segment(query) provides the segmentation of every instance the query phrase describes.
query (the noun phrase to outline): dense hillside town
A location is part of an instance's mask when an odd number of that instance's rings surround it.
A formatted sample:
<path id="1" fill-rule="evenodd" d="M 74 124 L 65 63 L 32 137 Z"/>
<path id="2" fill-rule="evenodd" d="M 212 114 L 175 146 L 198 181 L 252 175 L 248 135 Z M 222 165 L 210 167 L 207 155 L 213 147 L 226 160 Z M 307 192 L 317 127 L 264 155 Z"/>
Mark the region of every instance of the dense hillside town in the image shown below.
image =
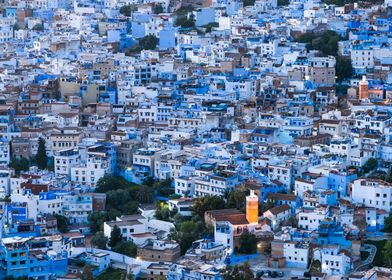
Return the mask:
<path id="1" fill-rule="evenodd" d="M 137 279 L 160 280 L 245 280 L 249 279 L 382 280 L 392 279 L 392 0 L 15 0 L 0 0 L 0 279 L 73 280 L 124 280 Z"/>

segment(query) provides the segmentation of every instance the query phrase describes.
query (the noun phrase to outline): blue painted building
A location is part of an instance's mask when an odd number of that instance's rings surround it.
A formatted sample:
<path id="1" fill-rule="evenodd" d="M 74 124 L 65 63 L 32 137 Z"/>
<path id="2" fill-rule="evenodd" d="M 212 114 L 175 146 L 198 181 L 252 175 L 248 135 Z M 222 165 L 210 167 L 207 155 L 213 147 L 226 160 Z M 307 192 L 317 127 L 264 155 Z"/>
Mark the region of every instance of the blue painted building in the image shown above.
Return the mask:
<path id="1" fill-rule="evenodd" d="M 4 17 L 16 17 L 17 15 L 17 7 L 6 7 L 4 10 Z"/>
<path id="2" fill-rule="evenodd" d="M 346 173 L 330 172 L 328 176 L 328 185 L 330 190 L 333 190 L 337 192 L 338 196 L 339 197 L 343 197 L 347 196 L 348 187 L 349 183 L 357 179 L 357 174 L 353 173 Z"/>
<path id="3" fill-rule="evenodd" d="M 32 237 L 36 237 L 40 235 L 40 226 L 35 224 L 34 220 L 30 219 L 27 220 L 19 221 L 8 224 L 7 232 L 4 233 L 4 236 L 9 237 L 21 237 L 25 238 Z"/>
<path id="4" fill-rule="evenodd" d="M 39 244 L 28 238 L 14 237 L 16 238 L 4 238 L 1 240 L 0 251 L 0 260 L 2 264 L 0 271 L 0 278 L 3 279 L 7 276 L 13 276 L 14 278 L 23 277 L 27 277 L 37 279 L 52 279 L 58 276 L 64 276 L 67 268 L 67 258 L 66 254 L 48 254 L 41 249 L 50 247 L 49 241 L 40 241 L 44 244 Z"/>
<path id="5" fill-rule="evenodd" d="M 49 9 L 40 9 L 38 10 L 33 10 L 33 16 L 34 18 L 43 20 L 48 22 L 52 21 L 52 20 L 54 16 L 54 11 Z"/>
<path id="6" fill-rule="evenodd" d="M 347 233 L 345 233 L 342 227 L 336 225 L 336 223 L 332 221 L 326 221 L 326 220 L 321 222 L 319 227 L 317 231 L 318 233 L 317 244 L 320 245 L 338 244 L 339 245 L 347 248 L 351 248 L 352 242 L 348 237 Z M 355 236 L 352 238 L 351 239 L 355 239 Z"/>
<path id="7" fill-rule="evenodd" d="M 284 191 L 284 185 L 276 181 L 271 181 L 255 180 L 251 179 L 253 180 L 248 180 L 245 184 L 247 188 L 252 189 L 253 189 L 258 196 L 260 200 L 262 203 L 266 200 L 270 193 L 271 194 L 276 194 Z"/>
<path id="8" fill-rule="evenodd" d="M 212 7 L 209 7 L 205 8 L 201 8 L 196 11 L 196 26 L 200 27 L 201 26 L 206 25 L 215 21 L 215 9 Z"/>
<path id="9" fill-rule="evenodd" d="M 320 198 L 319 203 L 322 204 L 332 206 L 337 205 L 338 199 L 338 195 L 336 191 L 331 190 L 327 190 L 320 193 Z"/>
<path id="10" fill-rule="evenodd" d="M 7 213 L 8 217 L 7 218 L 10 223 L 14 223 L 18 221 L 26 220 L 27 218 L 27 211 L 28 205 L 25 203 L 15 203 L 15 202 L 8 205 L 7 206 Z"/>
<path id="11" fill-rule="evenodd" d="M 176 43 L 175 30 L 173 27 L 166 27 L 160 31 L 159 38 L 159 49 L 162 50 L 166 50 L 170 49 L 175 48 Z"/>

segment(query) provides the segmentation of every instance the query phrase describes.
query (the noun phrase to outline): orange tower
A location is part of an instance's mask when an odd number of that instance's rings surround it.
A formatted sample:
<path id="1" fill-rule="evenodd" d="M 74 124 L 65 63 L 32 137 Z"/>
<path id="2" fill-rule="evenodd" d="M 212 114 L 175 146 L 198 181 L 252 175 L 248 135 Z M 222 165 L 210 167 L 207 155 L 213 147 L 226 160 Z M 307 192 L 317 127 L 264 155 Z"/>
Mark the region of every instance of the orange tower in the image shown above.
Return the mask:
<path id="1" fill-rule="evenodd" d="M 366 78 L 366 76 L 363 76 L 361 81 L 359 83 L 359 99 L 367 99 L 369 96 L 369 84 Z"/>
<path id="2" fill-rule="evenodd" d="M 259 200 L 257 195 L 255 195 L 254 190 L 250 190 L 250 195 L 246 197 L 246 217 L 247 221 L 251 224 L 257 224 L 258 222 L 258 208 Z"/>

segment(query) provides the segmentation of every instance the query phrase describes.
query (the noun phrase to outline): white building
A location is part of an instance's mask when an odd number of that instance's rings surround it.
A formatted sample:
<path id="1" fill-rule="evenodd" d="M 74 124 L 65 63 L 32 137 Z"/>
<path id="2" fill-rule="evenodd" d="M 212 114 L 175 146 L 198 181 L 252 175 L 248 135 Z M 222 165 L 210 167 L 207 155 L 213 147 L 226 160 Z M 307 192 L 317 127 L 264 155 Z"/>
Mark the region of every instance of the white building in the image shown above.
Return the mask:
<path id="1" fill-rule="evenodd" d="M 4 138 L 0 139 L 0 166 L 8 166 L 8 165 L 10 162 L 10 147 L 9 140 L 3 139 Z"/>
<path id="2" fill-rule="evenodd" d="M 12 40 L 13 38 L 13 26 L 15 22 L 15 19 L 11 17 L 0 17 L 0 43 L 3 42 L 7 42 Z"/>
<path id="3" fill-rule="evenodd" d="M 85 194 L 70 194 L 64 196 L 63 209 L 63 214 L 68 220 L 71 224 L 84 225 L 88 224 L 88 218 L 89 214 L 93 212 L 93 198 L 92 194 L 87 193 Z"/>
<path id="4" fill-rule="evenodd" d="M 43 194 L 39 194 L 38 208 L 38 212 L 41 214 L 49 214 L 53 215 L 56 214 L 63 215 L 64 197 L 65 196 L 54 193 L 41 193 Z"/>
<path id="5" fill-rule="evenodd" d="M 372 207 L 390 212 L 392 208 L 392 184 L 385 182 L 381 180 L 373 179 L 359 179 L 351 182 L 351 199 L 353 203 L 357 203 L 368 207 Z"/>
<path id="6" fill-rule="evenodd" d="M 69 177 L 71 176 L 71 168 L 78 165 L 80 163 L 80 159 L 79 150 L 70 149 L 69 150 L 65 150 L 61 151 L 55 153 L 54 158 L 54 164 L 55 168 L 54 168 L 56 176 L 61 175 L 65 175 Z"/>
<path id="7" fill-rule="evenodd" d="M 327 212 L 327 210 L 323 208 L 317 208 L 313 210 L 308 210 L 304 209 L 303 211 L 298 214 L 298 224 L 299 228 L 306 230 L 312 231 L 316 230 L 319 226 L 322 220 L 323 221 L 326 216 Z"/>
<path id="8" fill-rule="evenodd" d="M 195 178 L 193 177 L 182 176 L 174 179 L 174 181 L 175 193 L 182 196 L 186 196 L 186 195 L 190 196 L 194 196 L 195 192 Z"/>
<path id="9" fill-rule="evenodd" d="M 267 12 L 276 8 L 277 8 L 278 4 L 278 1 L 276 0 L 257 0 L 255 3 L 255 8 L 256 8 L 258 12 Z"/>
<path id="10" fill-rule="evenodd" d="M 151 123 L 155 122 L 157 119 L 157 106 L 150 106 L 145 105 L 138 108 L 138 113 L 139 121 L 145 123 L 143 122 Z"/>
<path id="11" fill-rule="evenodd" d="M 277 206 L 270 209 L 263 213 L 263 216 L 271 221 L 271 228 L 275 230 L 276 229 L 280 226 L 282 222 L 287 221 L 291 216 L 291 209 L 289 205 L 287 204 L 282 204 L 284 205 Z"/>
<path id="12" fill-rule="evenodd" d="M 286 188 L 289 188 L 291 186 L 292 182 L 291 166 L 278 164 L 268 164 L 268 177 L 272 180 L 277 180 L 285 185 Z"/>
<path id="13" fill-rule="evenodd" d="M 84 185 L 95 187 L 99 179 L 107 174 L 113 174 L 115 170 L 116 166 L 116 152 L 112 146 L 106 146 L 102 144 L 98 144 L 87 149 L 87 161 L 71 167 L 71 181 Z"/>
<path id="14" fill-rule="evenodd" d="M 195 197 L 209 196 L 213 196 L 215 195 L 219 196 L 223 196 L 225 192 L 233 189 L 238 182 L 238 178 L 227 178 L 219 176 L 213 175 L 206 176 L 200 177 L 195 179 Z"/>
<path id="15" fill-rule="evenodd" d="M 286 119 L 285 120 L 283 126 L 282 125 L 281 130 L 291 136 L 307 136 L 312 134 L 313 128 L 313 121 L 311 118 L 299 117 L 290 117 Z"/>
<path id="16" fill-rule="evenodd" d="M 309 257 L 309 244 L 305 243 L 291 242 L 285 242 L 283 248 L 283 254 L 286 260 L 286 267 L 298 268 L 302 268 L 306 269 L 308 267 Z"/>
<path id="17" fill-rule="evenodd" d="M 191 198 L 180 198 L 176 199 L 170 199 L 168 202 L 170 211 L 176 210 L 181 216 L 186 217 L 192 217 L 193 213 L 191 210 L 191 208 L 193 205 L 193 199 Z"/>
<path id="18" fill-rule="evenodd" d="M 148 232 L 147 229 L 146 224 L 146 220 L 143 216 L 139 215 L 132 215 L 128 216 L 116 217 L 116 221 L 106 222 L 104 224 L 104 234 L 109 240 L 114 227 L 117 226 L 120 230 L 121 234 L 124 240 L 131 241 L 132 239 L 132 235 L 135 234 L 145 233 Z"/>
<path id="19" fill-rule="evenodd" d="M 351 58 L 352 64 L 354 68 L 370 68 L 370 69 L 374 67 L 374 50 L 371 48 L 364 48 L 360 47 L 362 48 L 357 48 L 351 49 Z"/>
<path id="20" fill-rule="evenodd" d="M 138 149 L 133 155 L 133 166 L 136 168 L 143 169 L 141 170 L 146 171 L 150 173 L 151 175 L 154 174 L 155 151 L 143 149 Z"/>
<path id="21" fill-rule="evenodd" d="M 351 258 L 349 257 L 350 253 L 345 250 L 340 250 L 338 245 L 331 245 L 324 247 L 321 251 L 321 263 L 322 272 L 331 275 L 337 275 L 341 276 L 347 274 L 351 268 Z"/>
<path id="22" fill-rule="evenodd" d="M 4 168 L 0 168 L 0 198 L 3 198 L 10 195 L 11 193 L 11 178 L 14 174 L 13 169 L 12 169 L 5 167 Z"/>

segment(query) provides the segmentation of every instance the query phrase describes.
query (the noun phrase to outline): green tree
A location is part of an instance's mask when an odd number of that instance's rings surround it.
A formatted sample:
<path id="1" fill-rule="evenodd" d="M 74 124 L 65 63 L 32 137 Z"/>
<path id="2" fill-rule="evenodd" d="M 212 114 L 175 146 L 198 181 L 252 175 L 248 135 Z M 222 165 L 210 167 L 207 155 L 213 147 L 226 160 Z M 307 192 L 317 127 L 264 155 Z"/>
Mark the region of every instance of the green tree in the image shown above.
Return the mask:
<path id="1" fill-rule="evenodd" d="M 122 212 L 123 209 L 127 202 L 131 200 L 130 192 L 127 190 L 122 189 L 118 189 L 116 190 L 111 190 L 107 192 L 106 193 L 106 209 L 108 210 L 113 209 L 117 209 Z"/>
<path id="2" fill-rule="evenodd" d="M 312 32 L 308 32 L 301 35 L 295 40 L 302 43 L 306 43 L 307 50 L 318 50 L 323 55 L 328 55 L 337 56 L 338 46 L 338 41 L 340 40 L 340 36 L 334 31 L 328 30 L 320 33 Z"/>
<path id="3" fill-rule="evenodd" d="M 142 185 L 144 185 L 148 186 L 153 187 L 156 182 L 153 176 L 149 176 L 147 177 L 143 180 Z"/>
<path id="4" fill-rule="evenodd" d="M 32 29 L 32 30 L 37 31 L 43 31 L 44 29 L 43 25 L 38 23 L 39 24 L 34 25 Z"/>
<path id="5" fill-rule="evenodd" d="M 211 23 L 207 23 L 209 24 L 202 26 L 206 28 L 206 32 L 205 30 L 206 33 L 211 33 L 213 27 L 218 27 L 219 25 L 219 23 L 215 22 Z"/>
<path id="6" fill-rule="evenodd" d="M 11 161 L 9 165 L 12 168 L 18 173 L 22 171 L 28 171 L 30 166 L 30 164 L 29 160 L 23 157 L 20 159 L 18 159 L 14 157 Z"/>
<path id="7" fill-rule="evenodd" d="M 387 232 L 392 233 L 392 216 L 391 214 L 385 219 L 384 223 L 384 227 L 383 231 Z"/>
<path id="8" fill-rule="evenodd" d="M 122 176 L 110 175 L 105 175 L 98 180 L 95 192 L 100 193 L 105 193 L 111 190 L 123 189 L 127 189 L 133 186 L 132 184 L 125 180 Z"/>
<path id="9" fill-rule="evenodd" d="M 366 1 L 350 0 L 325 0 L 325 3 L 329 5 L 344 6 L 346 4 L 351 4 L 356 2 L 360 2 L 358 3 L 360 7 L 365 3 L 366 3 Z M 384 3 L 384 0 L 373 0 L 370 5 L 375 5 Z"/>
<path id="10" fill-rule="evenodd" d="M 20 29 L 18 24 L 16 22 L 13 26 L 13 34 L 15 37 L 15 32 L 19 30 Z"/>
<path id="11" fill-rule="evenodd" d="M 254 279 L 254 275 L 248 263 L 247 262 L 243 263 L 244 264 L 234 266 L 234 268 L 230 267 L 232 266 L 227 266 L 223 274 L 223 279 L 226 280 L 245 280 Z"/>
<path id="12" fill-rule="evenodd" d="M 114 213 L 118 216 L 122 214 L 128 214 L 126 215 L 135 214 L 137 211 L 139 206 L 139 202 L 146 203 L 152 202 L 154 198 L 154 191 L 152 187 L 148 188 L 145 186 L 136 185 L 128 182 L 121 176 L 104 176 L 97 182 L 97 186 L 94 192 L 105 193 L 106 195 L 106 210 L 110 215 L 110 219 L 115 219 Z M 93 233 L 94 232 L 101 230 L 100 225 L 98 222 L 107 221 L 109 217 L 102 213 L 96 213 L 91 216 L 90 227 Z"/>
<path id="13" fill-rule="evenodd" d="M 386 263 L 390 268 L 392 265 L 392 240 L 387 240 L 385 244 L 383 250 L 383 255 Z"/>
<path id="14" fill-rule="evenodd" d="M 321 262 L 319 260 L 315 260 L 313 261 L 312 261 L 309 271 L 312 272 L 321 272 Z"/>
<path id="15" fill-rule="evenodd" d="M 223 198 L 219 196 L 206 196 L 204 197 L 196 198 L 194 204 L 191 210 L 197 215 L 202 218 L 204 218 L 204 213 L 207 211 L 213 210 L 224 209 L 225 207 L 225 202 Z"/>
<path id="16" fill-rule="evenodd" d="M 91 242 L 96 248 L 101 249 L 106 249 L 107 239 L 107 237 L 105 236 L 103 231 L 97 231 L 93 237 L 92 236 Z"/>
<path id="17" fill-rule="evenodd" d="M 48 159 L 46 151 L 45 141 L 43 138 L 39 138 L 38 143 L 38 148 L 36 156 L 36 160 L 37 164 L 40 169 L 46 169 L 48 161 Z"/>
<path id="18" fill-rule="evenodd" d="M 347 3 L 347 4 L 351 2 L 351 0 L 325 0 L 325 3 L 329 5 L 343 6 L 343 5 Z"/>
<path id="19" fill-rule="evenodd" d="M 182 6 L 177 10 L 176 10 L 175 14 L 178 16 L 184 16 L 188 14 L 189 13 L 194 11 L 194 8 L 191 6 Z"/>
<path id="20" fill-rule="evenodd" d="M 378 164 L 378 163 L 377 159 L 373 158 L 369 158 L 371 159 L 368 159 L 366 163 L 362 166 L 362 169 L 364 173 L 369 173 L 371 171 L 375 170 L 377 168 Z"/>
<path id="21" fill-rule="evenodd" d="M 155 214 L 155 218 L 159 220 L 168 221 L 170 220 L 170 211 L 168 206 L 160 202 L 158 202 Z"/>
<path id="22" fill-rule="evenodd" d="M 114 246 L 113 251 L 130 257 L 135 258 L 137 255 L 137 247 L 133 242 L 127 241 L 123 241 Z"/>
<path id="23" fill-rule="evenodd" d="M 154 50 L 156 47 L 159 41 L 159 39 L 153 35 L 152 36 L 151 34 L 144 37 L 139 40 L 139 47 L 143 50 Z"/>
<path id="24" fill-rule="evenodd" d="M 251 233 L 247 232 L 245 232 L 241 234 L 239 242 L 239 252 L 243 254 L 252 254 L 256 253 L 257 247 L 257 240 L 255 235 Z"/>
<path id="25" fill-rule="evenodd" d="M 172 180 L 168 179 L 164 181 L 159 181 L 154 183 L 153 185 L 157 192 L 160 196 L 168 197 L 174 194 L 174 189 L 171 184 L 172 184 Z"/>
<path id="26" fill-rule="evenodd" d="M 93 272 L 91 266 L 87 265 L 86 264 L 83 268 L 82 272 L 80 276 L 81 280 L 94 280 Z"/>
<path id="27" fill-rule="evenodd" d="M 113 248 L 118 244 L 122 242 L 122 236 L 120 228 L 116 225 L 113 227 L 113 231 L 112 229 L 111 234 L 108 245 L 112 248 Z"/>
<path id="28" fill-rule="evenodd" d="M 340 84 L 336 84 L 336 91 L 337 93 L 342 95 L 346 95 L 348 90 L 351 87 L 348 85 Z M 340 81 L 339 75 L 338 77 L 338 81 Z M 337 68 L 336 71 L 338 71 Z"/>
<path id="29" fill-rule="evenodd" d="M 131 16 L 133 12 L 137 10 L 137 7 L 134 5 L 125 5 L 121 7 L 119 11 L 122 15 L 127 16 Z"/>
<path id="30" fill-rule="evenodd" d="M 156 4 L 155 6 L 154 4 L 154 8 L 153 10 L 154 14 L 158 14 L 163 13 L 164 10 L 162 4 Z"/>
<path id="31" fill-rule="evenodd" d="M 133 191 L 134 198 L 139 202 L 142 203 L 149 203 L 153 202 L 154 198 L 154 192 L 153 188 L 145 186 L 140 186 L 134 190 Z"/>
<path id="32" fill-rule="evenodd" d="M 19 23 L 15 23 L 13 26 L 13 31 L 18 31 L 20 28 L 18 24 Z"/>
<path id="33" fill-rule="evenodd" d="M 340 82 L 347 79 L 351 78 L 353 74 L 353 70 L 351 58 L 349 57 L 340 56 L 336 56 L 336 68 L 335 66 L 336 71 L 337 81 Z"/>
<path id="34" fill-rule="evenodd" d="M 226 208 L 235 208 L 243 210 L 245 209 L 246 201 L 246 197 L 249 193 L 249 191 L 244 189 L 238 189 L 233 191 L 232 191 L 227 194 L 226 203 Z"/>
<path id="35" fill-rule="evenodd" d="M 255 0 L 243 0 L 243 5 L 244 7 L 249 6 L 253 6 L 255 4 Z"/>
<path id="36" fill-rule="evenodd" d="M 291 3 L 290 2 L 289 0 L 278 0 L 278 6 L 287 6 Z"/>
<path id="37" fill-rule="evenodd" d="M 181 224 L 182 223 L 184 222 L 184 218 L 180 213 L 176 213 L 178 214 L 175 214 L 173 218 L 173 222 L 176 227 L 179 227 Z"/>
<path id="38" fill-rule="evenodd" d="M 107 221 L 111 220 L 109 216 L 108 218 L 108 213 L 104 211 L 97 211 L 89 214 L 88 219 L 89 223 L 90 231 L 94 234 L 99 231 L 102 231 L 104 222 Z M 118 215 L 121 215 L 120 211 L 119 213 L 118 211 Z M 112 218 L 115 219 L 116 215 Z"/>
<path id="39" fill-rule="evenodd" d="M 58 214 L 54 214 L 55 219 L 56 217 L 57 223 L 57 227 L 59 231 L 59 232 L 64 233 L 68 232 L 68 222 L 66 217 Z"/>
<path id="40" fill-rule="evenodd" d="M 202 225 L 203 224 L 192 221 L 186 221 L 182 223 L 181 222 L 180 229 L 178 230 L 173 230 L 170 235 L 172 239 L 177 241 L 180 245 L 182 254 L 184 254 L 190 247 L 194 241 L 200 239 L 202 231 Z"/>
<path id="41" fill-rule="evenodd" d="M 127 215 L 136 214 L 138 210 L 139 206 L 139 204 L 138 202 L 134 200 L 129 200 L 122 208 L 122 213 Z"/>
<path id="42" fill-rule="evenodd" d="M 53 172 L 54 172 L 54 157 L 48 157 L 47 170 Z"/>
<path id="43" fill-rule="evenodd" d="M 178 16 L 176 19 L 175 24 L 176 26 L 180 26 L 184 28 L 193 28 L 195 26 L 195 22 L 193 18 L 192 17 L 188 18 L 187 16 Z"/>

